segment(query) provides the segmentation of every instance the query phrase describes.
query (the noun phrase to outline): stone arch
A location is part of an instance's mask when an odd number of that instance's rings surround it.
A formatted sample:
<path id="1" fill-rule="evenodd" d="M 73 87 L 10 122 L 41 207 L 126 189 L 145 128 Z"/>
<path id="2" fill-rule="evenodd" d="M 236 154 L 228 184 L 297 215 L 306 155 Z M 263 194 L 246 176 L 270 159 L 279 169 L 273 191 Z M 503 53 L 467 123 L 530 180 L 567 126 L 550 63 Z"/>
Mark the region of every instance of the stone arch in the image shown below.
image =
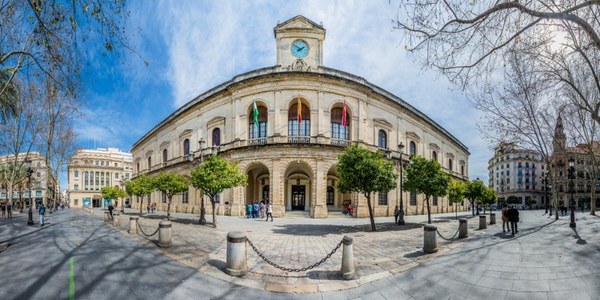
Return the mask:
<path id="1" fill-rule="evenodd" d="M 266 138 L 268 135 L 268 105 L 263 101 L 256 100 L 256 104 L 258 112 L 258 116 L 257 118 L 258 124 L 257 126 L 254 120 L 254 102 L 250 103 L 247 108 L 247 117 L 248 135 L 248 139 L 253 140 L 253 139 Z"/>
<path id="2" fill-rule="evenodd" d="M 344 207 L 344 200 L 352 200 L 351 193 L 344 194 L 340 192 L 337 186 L 340 180 L 337 170 L 338 163 L 336 162 L 330 164 L 326 176 L 326 193 L 325 197 L 326 199 L 325 203 L 328 209 L 328 212 L 342 212 L 346 210 L 347 204 Z"/>
<path id="3" fill-rule="evenodd" d="M 261 162 L 250 162 L 244 169 L 245 174 L 249 177 L 245 189 L 245 204 L 263 201 L 266 201 L 272 199 L 272 196 L 270 188 L 270 181 L 271 173 L 267 166 Z"/>
<path id="4" fill-rule="evenodd" d="M 295 160 L 291 160 L 287 163 L 283 173 L 284 195 L 284 205 L 286 211 L 299 211 L 310 212 L 312 201 L 315 196 L 314 191 L 315 187 L 315 173 L 312 165 L 302 159 L 297 159 Z"/>

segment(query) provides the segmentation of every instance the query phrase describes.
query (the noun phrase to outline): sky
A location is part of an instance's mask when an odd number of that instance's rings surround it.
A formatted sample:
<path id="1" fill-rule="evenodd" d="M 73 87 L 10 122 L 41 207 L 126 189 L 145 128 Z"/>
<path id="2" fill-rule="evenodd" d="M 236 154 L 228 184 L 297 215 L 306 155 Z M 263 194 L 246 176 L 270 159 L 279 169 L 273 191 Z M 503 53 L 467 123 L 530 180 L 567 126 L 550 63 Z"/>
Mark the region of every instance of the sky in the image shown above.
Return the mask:
<path id="1" fill-rule="evenodd" d="M 128 26 L 130 42 L 137 53 L 125 53 L 116 58 L 102 55 L 94 58 L 86 70 L 82 114 L 75 123 L 78 148 L 115 147 L 128 152 L 138 139 L 175 110 L 201 93 L 241 73 L 256 69 L 276 65 L 276 51 L 273 27 L 299 14 L 324 25 L 326 31 L 323 65 L 360 76 L 400 97 L 424 113 L 447 130 L 469 148 L 469 178 L 474 179 L 479 177 L 487 184 L 487 162 L 493 154 L 488 142 L 481 137 L 476 125 L 482 114 L 474 109 L 467 98 L 445 79 L 434 71 L 422 69 L 415 57 L 404 49 L 402 32 L 393 29 L 392 21 L 398 13 L 399 2 L 384 0 L 362 1 L 266 1 L 249 1 L 245 0 L 211 1 L 206 0 L 154 1 L 132 0 L 128 2 L 130 11 Z"/>

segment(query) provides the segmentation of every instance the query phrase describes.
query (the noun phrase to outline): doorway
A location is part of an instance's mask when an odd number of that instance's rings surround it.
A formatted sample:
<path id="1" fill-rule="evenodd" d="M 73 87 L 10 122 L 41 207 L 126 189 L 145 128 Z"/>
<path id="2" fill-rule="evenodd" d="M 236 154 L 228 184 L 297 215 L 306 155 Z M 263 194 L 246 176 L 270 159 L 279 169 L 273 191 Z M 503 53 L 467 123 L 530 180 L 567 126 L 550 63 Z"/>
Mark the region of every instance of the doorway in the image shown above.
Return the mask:
<path id="1" fill-rule="evenodd" d="M 292 198 L 291 209 L 294 210 L 302 210 L 302 212 L 305 208 L 305 186 L 303 185 L 293 185 L 292 188 Z"/>

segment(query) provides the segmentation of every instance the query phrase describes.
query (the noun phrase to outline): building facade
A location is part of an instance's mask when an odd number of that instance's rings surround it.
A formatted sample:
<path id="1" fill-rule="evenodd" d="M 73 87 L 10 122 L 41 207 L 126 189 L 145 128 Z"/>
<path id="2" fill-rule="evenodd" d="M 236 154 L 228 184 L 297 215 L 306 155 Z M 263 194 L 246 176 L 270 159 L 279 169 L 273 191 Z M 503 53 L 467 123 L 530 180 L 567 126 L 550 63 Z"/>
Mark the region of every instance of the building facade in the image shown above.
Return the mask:
<path id="1" fill-rule="evenodd" d="M 591 207 L 591 202 L 593 198 L 597 208 L 600 207 L 600 142 L 594 141 L 590 144 L 578 144 L 574 146 L 568 146 L 561 115 L 559 116 L 556 124 L 553 143 L 553 152 L 551 160 L 554 166 L 553 170 L 553 174 L 555 181 L 557 200 L 555 205 L 570 207 L 571 203 L 571 194 L 573 197 L 573 206 L 587 208 Z M 575 171 L 573 181 L 569 177 L 569 166 L 570 162 L 573 166 Z"/>
<path id="2" fill-rule="evenodd" d="M 84 149 L 78 150 L 74 156 L 70 159 L 67 169 L 68 177 L 67 202 L 70 207 L 101 207 L 106 208 L 112 199 L 102 199 L 100 189 L 105 186 L 119 186 L 124 187 L 125 182 L 131 179 L 133 171 L 132 168 L 132 157 L 130 153 L 122 152 L 118 149 L 114 148 L 98 148 L 94 150 L 90 149 Z M 129 198 L 125 198 L 124 202 L 120 203 L 115 199 L 116 205 L 125 205 L 126 208 L 131 205 Z"/>
<path id="3" fill-rule="evenodd" d="M 353 204 L 355 217 L 368 217 L 365 195 L 341 193 L 335 186 L 339 179 L 336 169 L 337 158 L 348 144 L 355 143 L 374 151 L 381 151 L 400 168 L 400 156 L 405 163 L 414 154 L 437 160 L 448 174 L 463 180 L 468 178 L 468 148 L 427 116 L 400 98 L 358 76 L 323 66 L 323 46 L 326 31 L 323 27 L 299 15 L 274 27 L 277 52 L 276 65 L 244 73 L 203 93 L 182 106 L 139 139 L 132 148 L 134 175 L 174 172 L 189 176 L 191 169 L 201 163 L 206 155 L 216 154 L 228 160 L 239 162 L 239 166 L 248 177 L 247 186 L 226 190 L 219 197 L 216 209 L 221 214 L 243 216 L 245 204 L 269 199 L 275 216 L 282 216 L 292 211 L 301 211 L 315 218 L 325 218 L 331 213 L 340 213 L 349 202 Z M 394 208 L 402 201 L 407 214 L 424 213 L 423 197 L 395 189 L 387 193 L 372 195 L 375 216 L 393 216 Z M 189 191 L 173 198 L 172 210 L 179 212 L 197 213 L 202 195 L 191 186 Z M 450 211 L 447 197 L 432 200 L 433 212 Z M 158 204 L 159 209 L 166 209 L 166 197 L 156 192 L 148 196 L 149 202 Z M 403 155 L 399 151 L 398 144 L 405 146 Z M 134 199 L 133 206 L 139 206 L 139 199 Z"/>
<path id="4" fill-rule="evenodd" d="M 517 197 L 522 205 L 529 205 L 535 208 L 545 207 L 547 200 L 549 197 L 546 192 L 545 178 L 547 169 L 543 162 L 542 155 L 537 151 L 521 148 L 513 143 L 500 143 L 495 149 L 494 155 L 488 162 L 489 182 L 488 186 L 494 190 L 498 198 L 499 203 L 505 202 L 511 197 Z M 528 200 L 535 201 L 535 203 L 528 203 Z"/>
<path id="5" fill-rule="evenodd" d="M 12 202 L 15 208 L 24 208 L 29 207 L 30 200 L 38 205 L 42 203 L 53 203 L 54 197 L 54 191 L 58 186 L 57 182 L 47 167 L 44 157 L 37 152 L 31 152 L 27 153 L 19 153 L 16 157 L 16 161 L 14 155 L 10 155 L 0 156 L 0 205 L 6 205 L 10 199 L 11 189 L 8 179 L 10 175 L 3 172 L 11 172 L 15 165 L 20 174 L 19 177 L 12 187 Z M 31 161 L 31 167 L 32 171 L 30 181 L 27 177 L 26 160 Z"/>

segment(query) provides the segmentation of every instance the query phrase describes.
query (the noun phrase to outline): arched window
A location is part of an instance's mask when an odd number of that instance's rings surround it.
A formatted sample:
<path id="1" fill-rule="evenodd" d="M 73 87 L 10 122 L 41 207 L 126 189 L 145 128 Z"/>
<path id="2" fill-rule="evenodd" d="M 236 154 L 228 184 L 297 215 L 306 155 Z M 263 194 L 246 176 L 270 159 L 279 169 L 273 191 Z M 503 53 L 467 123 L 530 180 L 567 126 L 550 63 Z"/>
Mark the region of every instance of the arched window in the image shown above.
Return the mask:
<path id="1" fill-rule="evenodd" d="M 163 149 L 162 154 L 162 162 L 165 163 L 167 162 L 167 149 Z"/>
<path id="2" fill-rule="evenodd" d="M 432 151 L 432 159 L 436 161 L 437 161 L 438 157 L 437 159 L 437 152 L 436 151 Z"/>
<path id="3" fill-rule="evenodd" d="M 269 185 L 265 185 L 263 188 L 262 196 L 262 200 L 265 201 L 269 201 L 269 197 L 270 187 Z"/>
<path id="4" fill-rule="evenodd" d="M 416 155 L 416 143 L 413 141 L 412 140 L 409 144 L 409 155 Z"/>
<path id="5" fill-rule="evenodd" d="M 466 166 L 462 165 L 461 166 L 460 171 L 461 169 L 461 175 L 464 175 L 464 167 Z M 507 171 L 507 175 L 509 175 L 509 171 Z"/>
<path id="6" fill-rule="evenodd" d="M 326 205 L 334 205 L 334 188 L 332 186 L 328 186 L 327 188 L 326 201 Z"/>
<path id="7" fill-rule="evenodd" d="M 310 112 L 309 108 L 306 104 L 302 103 L 301 106 L 301 120 L 299 120 L 298 115 L 298 103 L 294 103 L 290 108 L 288 114 L 288 136 L 310 136 Z"/>
<path id="8" fill-rule="evenodd" d="M 331 110 L 331 115 L 330 119 L 331 125 L 331 138 L 345 140 L 349 140 L 350 116 L 347 110 L 346 113 L 346 126 L 344 126 L 343 115 L 343 107 L 336 107 Z"/>
<path id="9" fill-rule="evenodd" d="M 140 164 L 138 161 L 136 165 L 137 173 L 141 172 L 140 171 Z"/>
<path id="10" fill-rule="evenodd" d="M 378 147 L 380 148 L 387 149 L 387 135 L 385 131 L 383 130 L 379 130 L 378 133 Z"/>
<path id="11" fill-rule="evenodd" d="M 453 169 L 453 163 L 452 159 L 448 159 L 448 169 L 452 171 Z"/>
<path id="12" fill-rule="evenodd" d="M 152 165 L 152 163 L 151 156 L 150 155 L 147 159 L 148 169 L 149 171 Z"/>
<path id="13" fill-rule="evenodd" d="M 221 144 L 221 137 L 220 128 L 214 128 L 212 132 L 212 146 L 220 146 Z"/>
<path id="14" fill-rule="evenodd" d="M 267 137 L 268 112 L 267 108 L 263 106 L 257 106 L 258 116 L 257 115 L 258 126 L 254 119 L 254 110 L 252 105 L 249 114 L 249 139 L 263 138 Z"/>
<path id="15" fill-rule="evenodd" d="M 183 142 L 183 155 L 186 156 L 190 154 L 190 143 L 189 139 L 185 139 Z"/>

